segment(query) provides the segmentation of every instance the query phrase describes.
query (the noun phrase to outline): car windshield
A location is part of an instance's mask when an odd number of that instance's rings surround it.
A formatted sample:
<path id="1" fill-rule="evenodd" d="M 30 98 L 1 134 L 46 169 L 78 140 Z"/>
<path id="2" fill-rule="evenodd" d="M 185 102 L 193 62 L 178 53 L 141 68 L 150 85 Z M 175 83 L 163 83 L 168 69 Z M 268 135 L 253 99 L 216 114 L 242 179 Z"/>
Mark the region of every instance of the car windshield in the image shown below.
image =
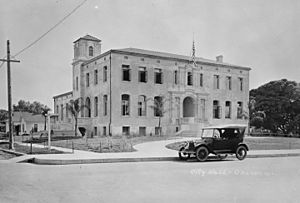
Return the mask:
<path id="1" fill-rule="evenodd" d="M 203 129 L 202 132 L 202 136 L 200 137 L 205 138 L 211 138 L 215 136 L 219 136 L 216 134 L 220 134 L 219 133 L 217 130 L 213 129 Z"/>

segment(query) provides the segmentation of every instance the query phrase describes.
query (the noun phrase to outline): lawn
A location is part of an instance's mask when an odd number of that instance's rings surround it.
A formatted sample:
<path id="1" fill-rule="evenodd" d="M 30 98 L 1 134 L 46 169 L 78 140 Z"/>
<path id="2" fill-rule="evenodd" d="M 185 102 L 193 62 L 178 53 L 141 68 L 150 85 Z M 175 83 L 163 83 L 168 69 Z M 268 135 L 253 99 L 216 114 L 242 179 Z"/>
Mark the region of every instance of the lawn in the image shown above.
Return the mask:
<path id="1" fill-rule="evenodd" d="M 273 150 L 292 149 L 300 149 L 300 138 L 280 137 L 245 137 L 244 142 L 248 145 L 250 150 Z M 167 148 L 175 150 L 179 150 L 180 146 L 183 142 L 175 142 L 166 146 Z"/>
<path id="2" fill-rule="evenodd" d="M 53 149 L 52 148 L 50 152 L 48 149 L 49 148 L 43 147 L 45 148 L 31 147 L 30 143 L 28 143 L 25 145 L 20 145 L 16 143 L 14 143 L 14 147 L 16 152 L 19 152 L 27 154 L 59 154 L 64 153 L 64 152 Z M 1 145 L 1 148 L 6 149 L 8 149 L 8 145 L 7 144 L 5 145 Z"/>
<path id="3" fill-rule="evenodd" d="M 56 135 L 51 138 L 51 146 L 61 147 L 70 149 L 90 151 L 102 153 L 111 152 L 131 152 L 136 150 L 133 147 L 134 145 L 146 142 L 165 140 L 169 139 L 173 139 L 175 137 L 165 136 L 149 136 L 151 135 L 143 136 L 116 136 L 108 137 L 110 136 L 93 137 L 95 138 L 76 136 L 78 137 L 72 136 L 62 136 Z M 29 135 L 25 137 L 17 136 L 19 137 L 15 137 L 15 140 L 20 142 L 27 143 L 33 142 L 34 143 L 39 143 L 43 145 L 47 146 L 47 141 L 48 141 L 47 137 L 43 137 L 35 136 L 31 139 Z"/>

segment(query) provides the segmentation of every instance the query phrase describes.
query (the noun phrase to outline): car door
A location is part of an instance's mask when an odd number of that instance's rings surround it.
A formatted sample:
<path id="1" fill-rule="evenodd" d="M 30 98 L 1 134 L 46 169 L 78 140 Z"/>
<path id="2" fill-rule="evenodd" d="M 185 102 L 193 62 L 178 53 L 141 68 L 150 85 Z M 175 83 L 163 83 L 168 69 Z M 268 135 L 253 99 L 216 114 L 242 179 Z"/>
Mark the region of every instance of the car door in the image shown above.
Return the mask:
<path id="1" fill-rule="evenodd" d="M 217 153 L 226 152 L 230 150 L 230 146 L 228 140 L 228 138 L 224 137 L 221 136 L 222 132 L 222 130 L 219 130 L 217 129 L 215 130 L 219 132 L 217 133 L 214 132 L 213 141 L 213 151 L 215 151 Z"/>

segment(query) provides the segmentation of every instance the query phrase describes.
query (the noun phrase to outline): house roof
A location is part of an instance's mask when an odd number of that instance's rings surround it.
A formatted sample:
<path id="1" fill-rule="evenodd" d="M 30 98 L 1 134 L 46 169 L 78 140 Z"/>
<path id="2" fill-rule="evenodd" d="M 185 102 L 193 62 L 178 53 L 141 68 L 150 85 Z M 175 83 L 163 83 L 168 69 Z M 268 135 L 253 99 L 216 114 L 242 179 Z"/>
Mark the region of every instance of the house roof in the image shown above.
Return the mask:
<path id="1" fill-rule="evenodd" d="M 186 63 L 191 61 L 191 57 L 182 55 L 175 54 L 164 52 L 154 51 L 142 49 L 134 48 L 124 48 L 122 49 L 112 49 L 101 54 L 89 60 L 84 62 L 84 66 L 85 65 L 92 63 L 92 62 L 110 54 L 111 53 L 116 53 L 132 55 L 138 55 L 146 57 L 159 58 L 169 60 L 182 61 Z M 252 69 L 249 67 L 241 66 L 217 61 L 203 58 L 199 57 L 195 57 L 196 63 L 213 65 L 216 66 L 223 66 L 233 68 L 242 69 L 248 71 Z"/>
<path id="2" fill-rule="evenodd" d="M 53 99 L 54 99 L 65 96 L 69 95 L 73 95 L 73 91 L 69 91 L 69 92 L 64 93 L 54 96 L 53 95 Z"/>
<path id="3" fill-rule="evenodd" d="M 175 54 L 171 53 L 155 51 L 141 49 L 135 48 L 126 48 L 122 49 L 116 49 L 116 51 L 125 52 L 136 54 L 141 54 L 151 56 L 158 56 L 158 57 L 174 59 L 179 59 L 187 61 L 191 61 L 191 57 L 189 56 Z M 215 60 L 206 59 L 201 57 L 195 57 L 196 62 L 213 64 L 217 65 L 221 65 L 237 67 L 250 70 L 250 68 L 248 67 L 239 66 L 227 63 L 215 61 Z"/>
<path id="4" fill-rule="evenodd" d="M 88 35 L 86 35 L 83 37 L 81 37 L 75 41 L 73 42 L 75 43 L 80 40 L 83 39 L 84 40 L 88 40 L 92 41 L 101 42 L 101 40 L 97 38 L 87 34 Z"/>
<path id="5" fill-rule="evenodd" d="M 44 116 L 41 114 L 35 114 L 27 112 L 22 112 L 17 111 L 13 112 L 12 122 L 13 121 L 14 122 L 20 122 L 22 119 L 23 117 L 24 121 L 29 122 L 44 122 Z"/>

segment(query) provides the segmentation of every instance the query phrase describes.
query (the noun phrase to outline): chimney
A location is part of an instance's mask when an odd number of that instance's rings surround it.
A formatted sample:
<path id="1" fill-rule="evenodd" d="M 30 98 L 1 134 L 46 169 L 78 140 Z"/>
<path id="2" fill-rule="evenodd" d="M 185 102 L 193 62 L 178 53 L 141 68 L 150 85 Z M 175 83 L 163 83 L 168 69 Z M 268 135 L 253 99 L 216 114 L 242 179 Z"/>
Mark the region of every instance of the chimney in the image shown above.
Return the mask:
<path id="1" fill-rule="evenodd" d="M 216 57 L 216 61 L 222 63 L 223 63 L 223 57 L 224 56 L 220 55 Z"/>

